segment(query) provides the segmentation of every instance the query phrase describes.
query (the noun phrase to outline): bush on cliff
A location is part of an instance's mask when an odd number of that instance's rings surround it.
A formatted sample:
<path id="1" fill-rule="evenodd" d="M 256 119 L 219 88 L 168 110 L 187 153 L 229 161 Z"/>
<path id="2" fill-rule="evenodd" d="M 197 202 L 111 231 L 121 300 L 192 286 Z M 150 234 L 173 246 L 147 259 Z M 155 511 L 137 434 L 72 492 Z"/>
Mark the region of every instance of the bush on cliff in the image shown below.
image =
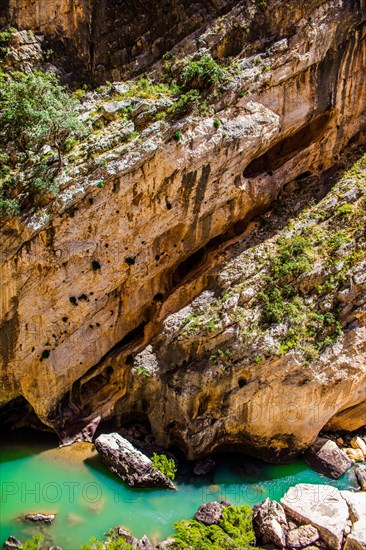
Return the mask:
<path id="1" fill-rule="evenodd" d="M 29 74 L 18 73 L 8 74 L 0 73 L 0 155 L 1 159 L 0 180 L 0 214 L 10 216 L 18 213 L 29 203 L 36 203 L 39 197 L 48 193 L 57 193 L 55 179 L 62 167 L 63 155 L 67 148 L 69 136 L 79 136 L 84 128 L 75 109 L 76 102 L 63 86 L 58 85 L 56 76 L 37 71 Z M 45 151 L 44 146 L 49 146 L 49 150 Z M 52 154 L 54 149 L 56 155 Z"/>
<path id="2" fill-rule="evenodd" d="M 227 70 L 217 64 L 215 60 L 208 54 L 203 56 L 198 60 L 190 61 L 183 70 L 181 77 L 184 90 L 191 89 L 204 90 L 209 88 L 222 82 L 227 74 Z"/>

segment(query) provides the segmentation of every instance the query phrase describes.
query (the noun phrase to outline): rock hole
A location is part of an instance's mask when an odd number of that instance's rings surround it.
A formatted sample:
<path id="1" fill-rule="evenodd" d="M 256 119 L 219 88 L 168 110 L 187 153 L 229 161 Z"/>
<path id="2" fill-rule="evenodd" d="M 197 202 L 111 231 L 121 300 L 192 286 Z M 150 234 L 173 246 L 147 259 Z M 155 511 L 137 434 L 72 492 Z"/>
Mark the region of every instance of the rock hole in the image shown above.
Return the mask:
<path id="1" fill-rule="evenodd" d="M 323 137 L 333 113 L 329 111 L 320 115 L 291 135 L 285 138 L 270 148 L 267 152 L 253 160 L 246 168 L 242 175 L 247 178 L 254 178 L 271 171 L 272 173 L 283 165 L 295 155 Z"/>

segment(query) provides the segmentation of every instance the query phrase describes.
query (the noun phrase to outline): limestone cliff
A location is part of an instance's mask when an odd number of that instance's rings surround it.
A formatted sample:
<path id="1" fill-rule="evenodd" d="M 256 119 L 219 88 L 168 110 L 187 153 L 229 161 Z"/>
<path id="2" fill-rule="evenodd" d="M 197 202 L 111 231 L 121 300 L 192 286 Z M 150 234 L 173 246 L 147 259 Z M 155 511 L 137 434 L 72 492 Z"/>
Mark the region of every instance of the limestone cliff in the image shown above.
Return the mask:
<path id="1" fill-rule="evenodd" d="M 284 11 L 282 2 L 203 3 L 196 6 L 193 17 L 173 3 L 170 12 L 160 3 L 147 10 L 142 20 L 151 31 L 143 40 L 130 22 L 137 6 L 124 6 L 124 20 L 119 28 L 114 9 L 103 2 L 54 2 L 36 3 L 7 1 L 5 7 L 13 23 L 73 42 L 85 71 L 93 75 L 100 64 L 100 78 L 110 74 L 119 79 L 137 62 L 142 71 L 172 47 L 173 62 L 203 47 L 219 59 L 235 57 L 228 82 L 214 100 L 212 116 L 187 117 L 171 125 L 161 120 L 144 122 L 139 141 L 121 149 L 117 140 L 103 160 L 105 167 L 91 167 L 90 161 L 76 166 L 57 201 L 39 214 L 7 221 L 2 229 L 1 306 L 2 361 L 0 401 L 4 405 L 22 396 L 32 406 L 39 419 L 67 440 L 97 416 L 147 419 L 160 443 L 180 445 L 191 458 L 218 448 L 236 447 L 274 460 L 307 446 L 324 424 L 359 426 L 365 359 L 362 273 L 345 273 L 345 277 L 359 277 L 360 283 L 334 289 L 335 296 L 344 291 L 347 312 L 336 318 L 337 342 L 331 341 L 317 357 L 308 357 L 306 367 L 285 348 L 263 352 L 263 343 L 253 340 L 248 354 L 234 322 L 218 311 L 214 331 L 181 339 L 180 320 L 184 323 L 185 313 L 175 313 L 209 287 L 214 289 L 220 262 L 229 260 L 224 251 L 236 238 L 239 242 L 252 227 L 248 222 L 270 207 L 283 189 L 288 195 L 298 185 L 291 182 L 322 173 L 333 165 L 352 138 L 361 141 L 366 122 L 365 65 L 365 7 L 362 2 L 322 1 L 298 2 Z M 214 295 L 225 312 L 224 295 L 230 286 L 233 296 L 264 291 L 252 283 L 261 266 L 246 254 L 218 277 L 215 292 L 202 307 L 210 307 Z M 230 340 L 238 340 L 234 365 L 208 359 Z M 300 404 L 300 417 L 283 419 L 283 404 L 289 394 Z M 364 209 L 358 189 L 364 189 L 362 181 L 346 189 L 352 196 L 348 201 Z M 116 120 L 96 135 L 95 148 L 112 132 L 121 132 Z M 315 285 L 323 285 L 322 270 L 316 283 L 301 282 L 300 295 L 311 297 Z M 168 12 L 167 29 L 158 27 L 160 10 Z M 348 308 L 360 308 L 356 319 L 347 320 Z M 271 416 L 255 415 L 269 401 Z M 48 10 L 57 10 L 59 20 L 56 29 Z M 174 17 L 182 33 L 175 33 L 168 17 Z M 184 138 L 178 143 L 171 138 L 178 128 Z M 91 100 L 84 109 L 95 112 L 95 103 Z M 263 255 L 262 246 L 252 248 L 253 254 Z M 351 235 L 361 244 L 365 234 Z M 158 62 L 153 68 L 156 75 L 162 68 Z M 305 403 L 315 407 L 310 416 Z M 214 126 L 214 117 L 220 120 L 220 128 Z M 328 205 L 333 217 L 337 209 Z"/>

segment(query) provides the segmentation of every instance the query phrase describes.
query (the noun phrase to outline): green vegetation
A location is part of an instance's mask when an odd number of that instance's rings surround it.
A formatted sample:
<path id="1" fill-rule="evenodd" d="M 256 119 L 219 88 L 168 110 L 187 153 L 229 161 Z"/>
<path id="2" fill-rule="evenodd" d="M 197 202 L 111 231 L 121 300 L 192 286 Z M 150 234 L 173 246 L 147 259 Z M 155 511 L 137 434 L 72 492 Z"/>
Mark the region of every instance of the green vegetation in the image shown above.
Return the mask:
<path id="1" fill-rule="evenodd" d="M 109 533 L 106 533 L 106 539 L 99 539 L 99 540 L 94 537 L 92 537 L 88 543 L 82 545 L 80 550 L 133 550 L 133 545 L 129 544 L 112 529 Z"/>
<path id="2" fill-rule="evenodd" d="M 0 61 L 4 58 L 7 52 L 8 47 L 11 36 L 17 30 L 11 27 L 6 27 L 6 28 L 0 31 Z"/>
<path id="3" fill-rule="evenodd" d="M 164 454 L 159 455 L 154 453 L 151 460 L 155 468 L 159 470 L 167 477 L 172 480 L 174 480 L 176 475 L 177 469 L 174 459 L 168 457 Z"/>
<path id="4" fill-rule="evenodd" d="M 142 367 L 137 367 L 135 370 L 138 376 L 145 377 L 150 377 L 151 375 L 149 371 L 146 368 Z"/>
<path id="5" fill-rule="evenodd" d="M 174 526 L 177 532 L 174 538 L 174 548 L 181 550 L 187 549 L 198 550 L 241 550 L 255 547 L 255 536 L 252 523 L 252 511 L 249 506 L 230 506 L 223 509 L 223 518 L 218 525 L 207 526 L 195 520 L 184 520 L 176 523 Z"/>
<path id="6" fill-rule="evenodd" d="M 189 314 L 182 322 L 178 339 L 191 338 L 205 332 L 209 339 L 211 331 L 222 331 L 229 326 L 237 327 L 238 337 L 230 355 L 226 355 L 221 348 L 207 354 L 207 360 L 223 369 L 248 362 L 257 364 L 272 356 L 285 354 L 291 351 L 305 364 L 315 360 L 340 337 L 344 329 L 344 308 L 347 303 L 339 297 L 350 290 L 354 275 L 366 259 L 366 155 L 364 155 L 339 181 L 325 198 L 317 205 L 310 205 L 281 231 L 276 239 L 273 235 L 266 241 L 250 249 L 234 262 L 228 262 L 224 270 L 223 280 L 234 280 L 230 289 L 225 288 L 225 296 L 216 298 L 202 313 Z M 241 300 L 235 308 L 226 309 L 225 303 L 232 296 L 245 296 L 249 289 L 248 297 Z M 279 203 L 273 207 L 276 217 L 283 206 Z M 267 222 L 270 234 L 274 228 Z"/>
<path id="7" fill-rule="evenodd" d="M 145 77 L 142 77 L 137 80 L 129 83 L 129 88 L 127 92 L 122 95 L 116 95 L 113 99 L 125 99 L 129 98 L 138 97 L 142 99 L 157 99 L 162 96 L 167 95 L 169 96 L 173 94 L 175 90 L 174 87 L 168 85 L 163 83 L 159 83 Z"/>
<path id="8" fill-rule="evenodd" d="M 216 62 L 210 55 L 206 54 L 198 60 L 191 60 L 184 68 L 181 77 L 183 89 L 187 90 L 191 89 L 206 90 L 213 86 L 223 82 L 227 74 L 227 70 L 216 63 Z"/>
<path id="9" fill-rule="evenodd" d="M 16 73 L 10 75 L 0 74 L 0 102 L 2 106 L 0 117 L 0 155 L 1 159 L 0 180 L 0 214 L 7 216 L 18 214 L 24 208 L 38 204 L 44 195 L 57 193 L 58 189 L 56 178 L 63 166 L 63 154 L 75 143 L 69 138 L 80 136 L 84 128 L 75 110 L 76 102 L 62 86 L 58 85 L 56 77 L 39 71 L 30 74 Z M 45 146 L 49 146 L 49 151 L 45 152 Z M 52 154 L 53 149 L 56 153 L 56 159 Z"/>
<path id="10" fill-rule="evenodd" d="M 173 139 L 177 142 L 179 143 L 181 140 L 183 136 L 183 134 L 179 131 L 175 131 L 173 135 Z"/>
<path id="11" fill-rule="evenodd" d="M 219 119 L 215 118 L 213 122 L 213 126 L 217 129 L 221 126 L 221 123 Z"/>
<path id="12" fill-rule="evenodd" d="M 44 537 L 40 532 L 32 538 L 24 542 L 23 546 L 23 550 L 41 550 Z"/>

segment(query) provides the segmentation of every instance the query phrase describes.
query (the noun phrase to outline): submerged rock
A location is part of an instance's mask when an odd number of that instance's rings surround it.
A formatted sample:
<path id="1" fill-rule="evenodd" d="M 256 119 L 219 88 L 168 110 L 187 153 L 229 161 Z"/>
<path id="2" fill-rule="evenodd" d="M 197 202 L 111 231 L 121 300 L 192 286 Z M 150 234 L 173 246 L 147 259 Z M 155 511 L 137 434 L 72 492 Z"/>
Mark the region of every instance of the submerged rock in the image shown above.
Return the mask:
<path id="1" fill-rule="evenodd" d="M 56 517 L 56 514 L 51 514 L 35 513 L 33 514 L 27 514 L 23 516 L 23 520 L 28 520 L 34 522 L 38 522 L 48 524 L 52 524 Z"/>
<path id="2" fill-rule="evenodd" d="M 9 536 L 7 540 L 4 542 L 3 546 L 4 550 L 20 550 L 23 548 L 22 544 L 18 539 L 13 536 Z"/>
<path id="3" fill-rule="evenodd" d="M 317 438 L 313 444 L 304 454 L 304 459 L 310 467 L 311 466 L 315 471 L 337 480 L 342 475 L 352 466 L 352 462 L 343 451 L 339 448 L 335 442 L 321 438 Z"/>
<path id="4" fill-rule="evenodd" d="M 197 462 L 194 468 L 194 473 L 197 475 L 205 475 L 210 472 L 215 468 L 215 462 L 212 458 L 208 458 Z"/>
<path id="5" fill-rule="evenodd" d="M 169 479 L 159 470 L 154 467 L 150 459 L 142 453 L 133 447 L 131 443 L 115 432 L 110 434 L 103 434 L 95 440 L 95 446 L 103 461 L 113 474 L 132 487 L 165 487 L 175 489 L 173 482 Z"/>
<path id="6" fill-rule="evenodd" d="M 222 512 L 224 505 L 214 501 L 215 502 L 209 502 L 200 506 L 197 511 L 195 515 L 195 519 L 200 522 L 206 524 L 204 525 L 209 525 L 218 524 L 223 517 Z"/>

